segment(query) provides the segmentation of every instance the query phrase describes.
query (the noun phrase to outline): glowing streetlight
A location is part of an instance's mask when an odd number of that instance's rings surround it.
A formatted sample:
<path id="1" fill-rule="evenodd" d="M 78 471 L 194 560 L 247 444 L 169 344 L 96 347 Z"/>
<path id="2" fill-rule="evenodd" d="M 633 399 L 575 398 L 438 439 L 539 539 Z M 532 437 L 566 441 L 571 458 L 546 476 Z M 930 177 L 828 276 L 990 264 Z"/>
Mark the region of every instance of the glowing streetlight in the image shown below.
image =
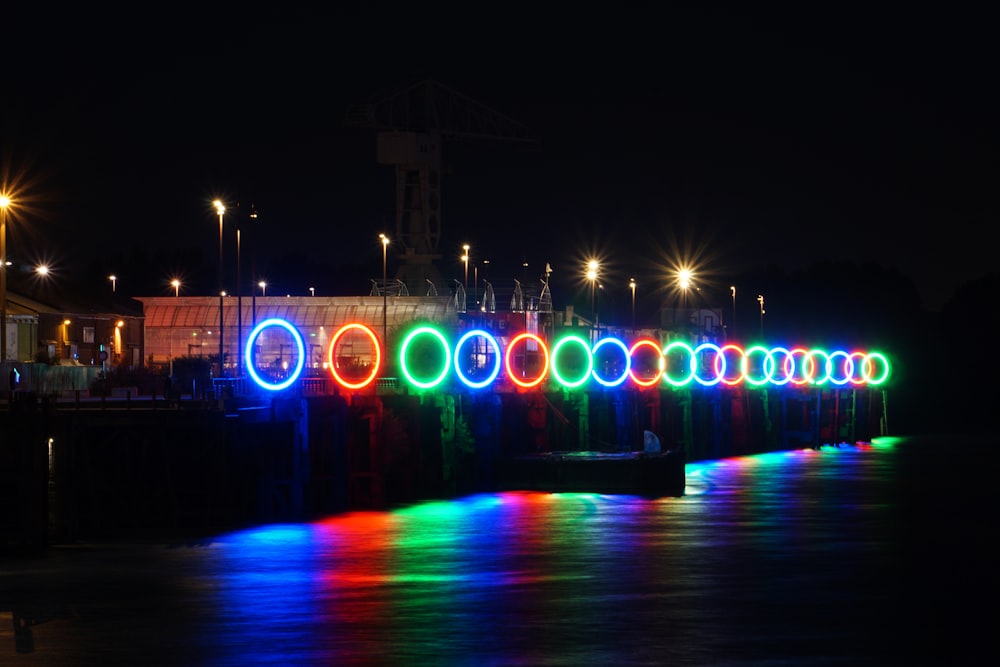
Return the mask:
<path id="1" fill-rule="evenodd" d="M 637 284 L 634 278 L 631 278 L 629 282 L 629 286 L 631 290 L 632 314 L 632 328 L 635 329 L 635 293 Z"/>
<path id="2" fill-rule="evenodd" d="M 764 304 L 764 297 L 758 293 L 757 301 L 759 302 L 760 310 L 760 332 L 761 340 L 763 340 L 763 317 L 765 313 Z"/>
<path id="3" fill-rule="evenodd" d="M 383 279 L 382 283 L 383 301 L 383 345 L 387 345 L 387 256 L 387 247 L 390 242 L 389 238 L 382 232 L 379 236 L 382 245 L 383 265 Z"/>
<path id="4" fill-rule="evenodd" d="M 0 194 L 0 363 L 6 359 L 6 321 L 7 313 L 6 277 L 8 263 L 6 253 L 6 226 L 7 210 L 11 203 L 11 199 L 6 194 Z"/>
<path id="5" fill-rule="evenodd" d="M 262 297 L 266 296 L 266 287 L 267 285 L 265 281 L 259 281 L 258 283 L 258 287 L 260 287 L 261 291 L 261 295 Z"/>
<path id="6" fill-rule="evenodd" d="M 216 199 L 213 203 L 218 215 L 219 223 L 219 259 L 218 278 L 219 300 L 219 369 L 220 377 L 225 377 L 224 360 L 223 329 L 224 325 L 223 311 L 224 305 L 223 278 L 223 218 L 225 211 L 225 207 L 220 200 Z"/>
<path id="7" fill-rule="evenodd" d="M 113 292 L 114 294 L 116 291 L 116 286 L 117 276 L 113 274 L 108 277 L 112 284 Z"/>
<path id="8" fill-rule="evenodd" d="M 691 286 L 693 278 L 693 272 L 688 268 L 680 268 L 677 273 L 677 277 L 678 285 L 682 291 L 687 291 Z"/>
<path id="9" fill-rule="evenodd" d="M 315 297 L 315 289 L 316 288 L 312 287 L 307 288 L 309 289 L 311 297 Z"/>
<path id="10" fill-rule="evenodd" d="M 181 285 L 181 281 L 177 279 L 173 279 L 170 284 L 175 290 L 175 297 L 179 297 L 179 289 Z"/>
<path id="11" fill-rule="evenodd" d="M 47 277 L 50 271 L 49 267 L 43 264 L 36 267 L 35 270 L 36 274 L 41 277 Z"/>
<path id="12" fill-rule="evenodd" d="M 688 292 L 692 285 L 694 274 L 690 268 L 682 266 L 678 269 L 676 278 L 678 287 L 680 289 L 682 298 L 682 309 L 687 327 L 690 323 L 690 316 L 687 310 L 688 298 Z"/>

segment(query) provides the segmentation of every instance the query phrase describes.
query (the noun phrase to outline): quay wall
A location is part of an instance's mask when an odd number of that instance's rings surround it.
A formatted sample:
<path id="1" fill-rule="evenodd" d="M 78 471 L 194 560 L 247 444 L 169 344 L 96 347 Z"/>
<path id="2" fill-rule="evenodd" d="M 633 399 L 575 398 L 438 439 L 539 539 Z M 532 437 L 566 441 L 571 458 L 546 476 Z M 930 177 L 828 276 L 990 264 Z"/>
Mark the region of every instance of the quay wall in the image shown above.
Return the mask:
<path id="1" fill-rule="evenodd" d="M 680 390 L 612 390 L 589 392 L 388 392 L 351 395 L 306 395 L 290 393 L 251 400 L 229 397 L 216 400 L 43 400 L 24 394 L 0 412 L 0 551 L 101 539 L 189 539 L 261 523 L 304 520 L 351 510 L 374 509 L 501 488 L 496 471 L 505 456 L 541 451 L 630 451 L 642 449 L 643 431 L 653 431 L 664 450 L 682 449 L 690 461 L 871 439 L 886 432 L 885 392 L 868 388 L 788 390 L 736 388 L 724 391 L 697 388 Z"/>

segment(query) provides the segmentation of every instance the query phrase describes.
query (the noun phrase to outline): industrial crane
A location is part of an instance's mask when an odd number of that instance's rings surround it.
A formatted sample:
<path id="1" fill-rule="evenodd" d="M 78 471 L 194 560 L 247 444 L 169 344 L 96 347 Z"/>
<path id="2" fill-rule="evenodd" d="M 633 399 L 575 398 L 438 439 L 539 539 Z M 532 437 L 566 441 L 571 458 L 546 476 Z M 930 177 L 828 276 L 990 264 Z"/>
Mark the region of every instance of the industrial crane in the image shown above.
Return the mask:
<path id="1" fill-rule="evenodd" d="M 425 284 L 443 284 L 442 276 L 434 262 L 441 259 L 441 154 L 443 142 L 469 139 L 514 142 L 530 145 L 538 143 L 523 126 L 437 81 L 420 79 L 374 101 L 351 106 L 344 117 L 347 126 L 377 130 L 377 158 L 379 163 L 394 166 L 396 182 L 395 239 L 403 251 L 397 254 L 402 261 L 396 272 L 396 279 L 406 285 L 410 293 L 420 293 Z"/>

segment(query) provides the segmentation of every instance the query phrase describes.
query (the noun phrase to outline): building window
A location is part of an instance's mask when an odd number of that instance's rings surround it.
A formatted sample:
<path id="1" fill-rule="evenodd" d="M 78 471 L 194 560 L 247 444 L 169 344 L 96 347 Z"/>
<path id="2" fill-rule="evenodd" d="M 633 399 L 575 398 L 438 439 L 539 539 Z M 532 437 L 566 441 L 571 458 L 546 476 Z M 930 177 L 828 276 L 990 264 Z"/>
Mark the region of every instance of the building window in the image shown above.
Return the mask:
<path id="1" fill-rule="evenodd" d="M 95 342 L 95 327 L 83 327 L 82 334 L 84 343 L 91 343 L 91 344 Z"/>

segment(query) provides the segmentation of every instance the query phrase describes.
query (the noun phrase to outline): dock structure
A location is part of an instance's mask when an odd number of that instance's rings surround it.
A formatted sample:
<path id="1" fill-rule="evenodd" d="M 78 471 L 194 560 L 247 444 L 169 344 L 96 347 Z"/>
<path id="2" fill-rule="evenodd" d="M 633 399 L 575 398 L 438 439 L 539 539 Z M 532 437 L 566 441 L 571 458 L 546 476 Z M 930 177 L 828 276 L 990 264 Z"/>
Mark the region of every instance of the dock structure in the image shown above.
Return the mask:
<path id="1" fill-rule="evenodd" d="M 510 489 L 509 463 L 560 451 L 567 462 L 552 471 L 579 476 L 559 490 L 586 491 L 588 475 L 596 492 L 645 492 L 678 495 L 676 484 L 642 478 L 648 471 L 632 470 L 645 430 L 656 434 L 664 452 L 679 452 L 687 462 L 771 451 L 866 441 L 885 432 L 885 392 L 874 388 L 681 390 L 655 389 L 636 390 L 499 392 L 446 391 L 415 393 L 386 377 L 367 394 L 343 395 L 309 382 L 281 395 L 223 395 L 227 383 L 217 386 L 218 396 L 123 396 L 45 398 L 24 393 L 0 407 L 0 507 L 0 550 L 102 538 L 192 537 L 265 522 L 309 519 L 351 510 L 387 508 L 431 499 Z M 622 464 L 614 469 L 574 468 L 571 452 L 588 452 Z"/>
<path id="2" fill-rule="evenodd" d="M 92 538 L 201 535 L 263 522 L 306 519 L 350 510 L 384 508 L 430 499 L 515 489 L 682 495 L 684 463 L 764 452 L 866 441 L 888 433 L 885 384 L 890 364 L 881 353 L 740 345 L 711 338 L 715 329 L 700 329 L 697 336 L 661 329 L 619 331 L 552 310 L 546 299 L 530 299 L 508 312 L 462 312 L 451 297 L 384 295 L 359 297 L 261 297 L 239 312 L 210 297 L 143 298 L 144 361 L 160 373 L 156 387 L 121 386 L 100 365 L 77 367 L 19 364 L 22 381 L 0 398 L 0 548 Z M 655 434 L 663 457 L 645 451 L 646 434 Z M 218 345 L 220 317 L 226 344 Z"/>

